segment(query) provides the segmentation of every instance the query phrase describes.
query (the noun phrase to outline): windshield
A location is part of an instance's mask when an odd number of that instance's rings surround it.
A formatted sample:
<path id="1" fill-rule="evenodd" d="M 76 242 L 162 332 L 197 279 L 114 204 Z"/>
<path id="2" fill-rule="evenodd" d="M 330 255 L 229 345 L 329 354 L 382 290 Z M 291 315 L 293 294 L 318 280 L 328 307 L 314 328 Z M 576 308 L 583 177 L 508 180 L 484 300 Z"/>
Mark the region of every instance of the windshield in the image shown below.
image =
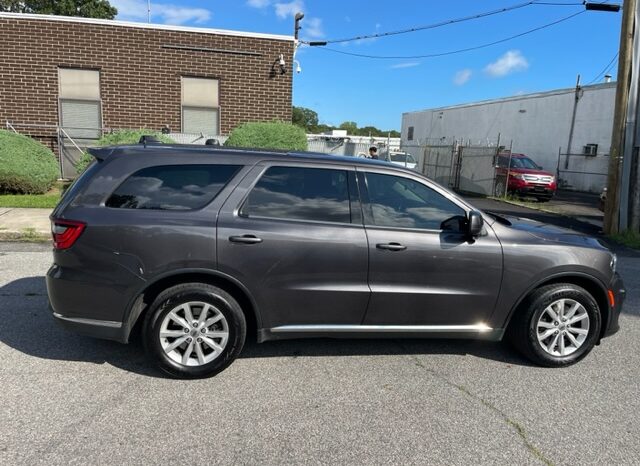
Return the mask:
<path id="1" fill-rule="evenodd" d="M 511 160 L 511 168 L 516 168 L 535 169 L 539 169 L 538 165 L 529 158 L 527 157 L 513 157 Z"/>
<path id="2" fill-rule="evenodd" d="M 403 153 L 391 153 L 390 156 L 390 160 L 394 162 L 411 163 L 415 163 L 415 159 L 409 154 Z"/>

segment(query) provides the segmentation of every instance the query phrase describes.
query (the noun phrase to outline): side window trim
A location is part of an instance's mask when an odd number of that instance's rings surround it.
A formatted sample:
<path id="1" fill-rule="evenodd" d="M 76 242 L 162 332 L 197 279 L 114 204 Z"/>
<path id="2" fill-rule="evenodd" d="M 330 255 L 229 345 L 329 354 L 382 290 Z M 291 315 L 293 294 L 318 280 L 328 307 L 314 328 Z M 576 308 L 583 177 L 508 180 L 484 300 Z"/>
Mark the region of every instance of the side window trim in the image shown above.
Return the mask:
<path id="1" fill-rule="evenodd" d="M 392 176 L 410 180 L 423 185 L 428 188 L 434 191 L 464 211 L 465 215 L 468 215 L 471 209 L 467 206 L 462 204 L 451 198 L 439 190 L 422 181 L 406 175 L 403 173 L 396 173 L 384 171 L 376 171 L 356 169 L 358 179 L 364 217 L 364 226 L 370 228 L 405 231 L 435 233 L 440 233 L 446 230 L 440 229 L 414 228 L 406 227 L 397 227 L 382 225 L 376 225 L 374 221 L 373 210 L 369 195 L 369 189 L 366 175 L 370 173 Z"/>
<path id="2" fill-rule="evenodd" d="M 233 211 L 236 217 L 257 220 L 261 220 L 329 225 L 355 225 L 363 226 L 362 213 L 362 203 L 360 197 L 354 199 L 353 195 L 359 193 L 353 188 L 357 188 L 357 184 L 352 183 L 356 178 L 356 170 L 354 166 L 331 165 L 322 165 L 302 162 L 298 163 L 294 162 L 290 163 L 279 161 L 262 161 L 255 166 L 260 168 L 260 170 L 246 190 L 243 196 L 236 206 Z M 253 215 L 246 215 L 242 211 L 251 193 L 259 182 L 269 169 L 275 167 L 306 168 L 343 171 L 347 172 L 347 193 L 349 197 L 350 218 L 351 222 L 338 222 L 318 220 L 287 218 Z"/>

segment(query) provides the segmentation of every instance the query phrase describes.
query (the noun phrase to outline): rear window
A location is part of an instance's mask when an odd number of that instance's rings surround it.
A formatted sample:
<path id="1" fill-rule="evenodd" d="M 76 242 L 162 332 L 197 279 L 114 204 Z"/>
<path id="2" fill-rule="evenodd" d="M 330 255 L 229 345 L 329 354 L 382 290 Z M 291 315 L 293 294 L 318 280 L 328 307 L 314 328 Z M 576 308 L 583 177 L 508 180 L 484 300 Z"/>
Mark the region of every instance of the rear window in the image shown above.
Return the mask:
<path id="1" fill-rule="evenodd" d="M 132 209 L 183 210 L 199 209 L 210 203 L 238 171 L 242 167 L 237 165 L 177 165 L 175 166 L 165 166 L 151 167 L 140 170 L 129 177 L 118 187 L 106 202 L 106 207 Z"/>

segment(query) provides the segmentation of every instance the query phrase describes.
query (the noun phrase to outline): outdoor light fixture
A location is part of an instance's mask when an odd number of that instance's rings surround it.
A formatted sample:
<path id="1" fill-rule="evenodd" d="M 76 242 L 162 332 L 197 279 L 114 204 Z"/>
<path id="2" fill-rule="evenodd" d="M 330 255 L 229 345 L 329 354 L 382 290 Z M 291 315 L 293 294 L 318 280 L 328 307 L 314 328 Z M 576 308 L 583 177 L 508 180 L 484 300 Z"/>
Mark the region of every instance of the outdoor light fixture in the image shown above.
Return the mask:
<path id="1" fill-rule="evenodd" d="M 279 57 L 278 62 L 278 66 L 279 64 L 281 74 L 285 74 L 286 72 L 286 65 L 283 54 L 280 54 Z"/>
<path id="2" fill-rule="evenodd" d="M 619 12 L 621 8 L 621 5 L 617 4 L 598 3 L 592 2 L 584 2 L 585 8 L 587 10 L 595 11 L 614 12 Z"/>

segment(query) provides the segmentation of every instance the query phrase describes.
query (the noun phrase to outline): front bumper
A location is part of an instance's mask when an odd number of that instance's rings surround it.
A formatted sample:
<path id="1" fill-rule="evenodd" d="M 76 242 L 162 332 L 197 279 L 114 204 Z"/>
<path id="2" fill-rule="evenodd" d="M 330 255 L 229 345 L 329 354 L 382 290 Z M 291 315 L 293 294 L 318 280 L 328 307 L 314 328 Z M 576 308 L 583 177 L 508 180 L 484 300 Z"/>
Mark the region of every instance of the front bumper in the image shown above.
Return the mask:
<path id="1" fill-rule="evenodd" d="M 626 295 L 626 290 L 623 282 L 620 276 L 616 272 L 608 289 L 613 295 L 614 301 L 613 307 L 609 302 L 609 313 L 608 320 L 602 334 L 602 337 L 606 337 L 615 334 L 619 329 L 619 318 Z"/>
<path id="2" fill-rule="evenodd" d="M 518 193 L 518 194 L 525 195 L 542 197 L 551 198 L 555 195 L 555 189 L 552 189 L 547 186 L 531 185 L 523 186 L 515 189 Z"/>

